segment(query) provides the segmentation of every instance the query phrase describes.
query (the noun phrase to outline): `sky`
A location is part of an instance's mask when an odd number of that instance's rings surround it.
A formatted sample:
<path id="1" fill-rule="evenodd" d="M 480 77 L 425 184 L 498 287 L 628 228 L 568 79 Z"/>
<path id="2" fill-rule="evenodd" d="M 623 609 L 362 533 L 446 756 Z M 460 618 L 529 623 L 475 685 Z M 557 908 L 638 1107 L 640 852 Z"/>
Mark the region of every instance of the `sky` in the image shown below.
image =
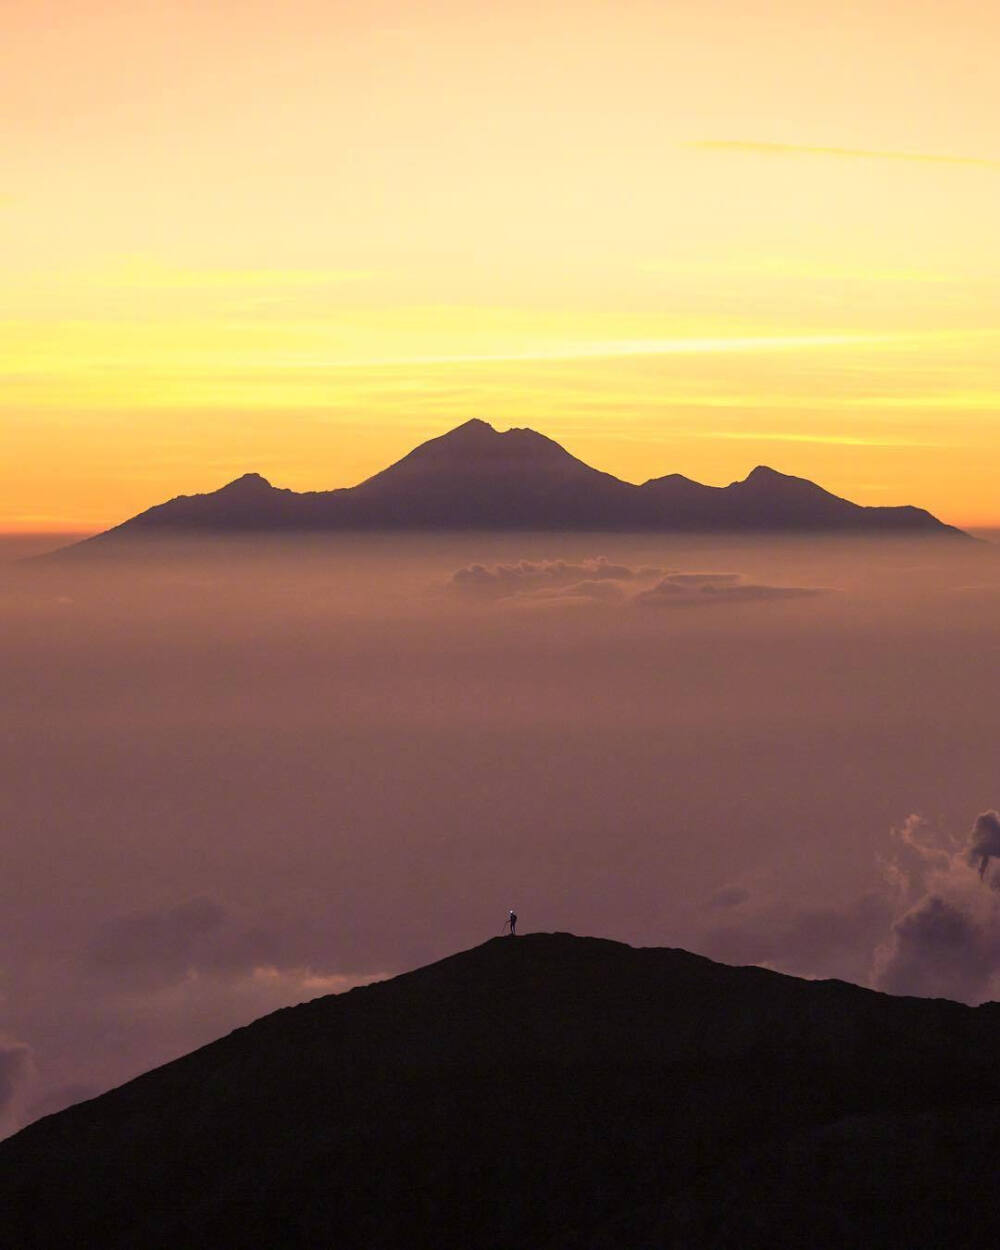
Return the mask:
<path id="1" fill-rule="evenodd" d="M 472 5 L 455 0 L 239 1 L 10 0 L 3 6 L 0 195 L 0 531 L 99 530 L 172 495 L 213 489 L 249 470 L 296 490 L 350 485 L 469 417 L 538 428 L 590 463 L 634 482 L 673 471 L 720 485 L 765 462 L 866 504 L 915 503 L 958 525 L 1000 525 L 993 470 L 1000 447 L 1000 189 L 998 11 L 993 1 L 699 0 Z"/>

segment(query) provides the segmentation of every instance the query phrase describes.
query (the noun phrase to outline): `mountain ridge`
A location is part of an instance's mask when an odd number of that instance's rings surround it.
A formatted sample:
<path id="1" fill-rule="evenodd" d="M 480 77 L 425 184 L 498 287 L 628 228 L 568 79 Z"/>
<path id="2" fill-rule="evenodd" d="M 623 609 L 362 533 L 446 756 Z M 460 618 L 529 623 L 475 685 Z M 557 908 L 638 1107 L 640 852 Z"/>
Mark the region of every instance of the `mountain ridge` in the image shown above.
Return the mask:
<path id="1" fill-rule="evenodd" d="M 744 478 L 721 487 L 703 485 L 675 472 L 635 485 L 590 466 L 545 435 L 520 426 L 502 432 L 476 417 L 452 430 L 420 444 L 396 462 L 354 486 L 300 493 L 274 486 L 259 473 L 247 473 L 211 493 L 175 496 L 68 550 L 89 550 L 128 539 L 185 534 L 405 530 L 518 530 L 656 532 L 797 532 L 969 536 L 915 506 L 871 507 L 840 498 L 812 482 L 759 465 Z"/>
<path id="2" fill-rule="evenodd" d="M 493 940 L 388 980 L 280 1010 L 100 1097 L 41 1120 L 0 1145 L 0 1244 L 35 1250 L 77 1247 L 220 1250 L 272 1244 L 295 1250 L 324 1245 L 381 1250 L 495 1250 L 511 1244 L 559 1250 L 663 1250 L 863 1245 L 871 1247 L 995 1246 L 1000 1220 L 989 1186 L 968 1187 L 969 1152 L 987 1160 L 1000 1142 L 1000 1006 L 893 997 L 838 981 L 805 981 L 761 968 L 735 968 L 675 948 L 636 948 L 603 939 L 541 933 Z"/>

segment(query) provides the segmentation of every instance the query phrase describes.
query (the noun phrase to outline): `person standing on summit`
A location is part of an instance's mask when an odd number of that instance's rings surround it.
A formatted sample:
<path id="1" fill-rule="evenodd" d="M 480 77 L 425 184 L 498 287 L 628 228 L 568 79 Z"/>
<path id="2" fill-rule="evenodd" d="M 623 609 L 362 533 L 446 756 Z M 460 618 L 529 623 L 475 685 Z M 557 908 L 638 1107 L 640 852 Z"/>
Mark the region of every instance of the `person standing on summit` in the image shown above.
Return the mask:
<path id="1" fill-rule="evenodd" d="M 516 936 L 516 931 L 517 915 L 513 910 L 509 910 L 508 927 L 510 936 Z"/>

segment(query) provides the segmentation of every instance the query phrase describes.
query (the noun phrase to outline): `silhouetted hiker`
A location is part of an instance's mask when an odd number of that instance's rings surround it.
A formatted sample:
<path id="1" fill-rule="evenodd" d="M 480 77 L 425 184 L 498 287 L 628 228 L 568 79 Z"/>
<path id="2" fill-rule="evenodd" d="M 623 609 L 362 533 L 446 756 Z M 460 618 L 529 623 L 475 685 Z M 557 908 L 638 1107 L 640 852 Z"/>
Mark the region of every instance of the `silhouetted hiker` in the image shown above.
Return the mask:
<path id="1" fill-rule="evenodd" d="M 508 923 L 509 933 L 512 937 L 516 935 L 516 931 L 517 915 L 512 909 L 509 913 Z"/>

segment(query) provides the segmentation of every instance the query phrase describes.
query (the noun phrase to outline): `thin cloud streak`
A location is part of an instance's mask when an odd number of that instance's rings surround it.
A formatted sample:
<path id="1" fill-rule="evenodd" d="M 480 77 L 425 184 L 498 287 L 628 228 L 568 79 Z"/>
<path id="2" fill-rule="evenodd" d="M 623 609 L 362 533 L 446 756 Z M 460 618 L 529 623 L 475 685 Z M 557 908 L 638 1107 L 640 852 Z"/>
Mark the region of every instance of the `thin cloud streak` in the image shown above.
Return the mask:
<path id="1" fill-rule="evenodd" d="M 907 447 L 934 448 L 954 446 L 954 442 L 948 443 L 914 439 L 903 437 L 873 437 L 827 434 L 775 432 L 753 430 L 743 431 L 712 431 L 698 430 L 699 437 L 738 441 L 764 441 L 849 446 L 876 447 Z"/>
<path id="2" fill-rule="evenodd" d="M 259 289 L 313 287 L 355 282 L 372 278 L 376 274 L 373 270 L 279 269 L 195 269 L 173 268 L 150 265 L 123 265 L 93 277 L 94 285 L 158 290 L 237 289 Z"/>
<path id="3" fill-rule="evenodd" d="M 712 151 L 733 151 L 766 155 L 788 155 L 825 156 L 844 159 L 884 160 L 900 162 L 964 166 L 1000 170 L 1000 160 L 940 154 L 816 145 L 794 144 L 775 142 L 735 140 L 699 140 L 686 143 L 685 148 Z"/>
<path id="4" fill-rule="evenodd" d="M 542 347 L 510 352 L 424 355 L 375 358 L 339 359 L 315 362 L 316 368 L 368 368 L 404 366 L 556 361 L 670 355 L 806 350 L 816 348 L 898 343 L 913 336 L 863 334 L 857 335 L 760 336 L 603 341 Z M 294 361 L 294 367 L 308 367 L 308 362 Z"/>

